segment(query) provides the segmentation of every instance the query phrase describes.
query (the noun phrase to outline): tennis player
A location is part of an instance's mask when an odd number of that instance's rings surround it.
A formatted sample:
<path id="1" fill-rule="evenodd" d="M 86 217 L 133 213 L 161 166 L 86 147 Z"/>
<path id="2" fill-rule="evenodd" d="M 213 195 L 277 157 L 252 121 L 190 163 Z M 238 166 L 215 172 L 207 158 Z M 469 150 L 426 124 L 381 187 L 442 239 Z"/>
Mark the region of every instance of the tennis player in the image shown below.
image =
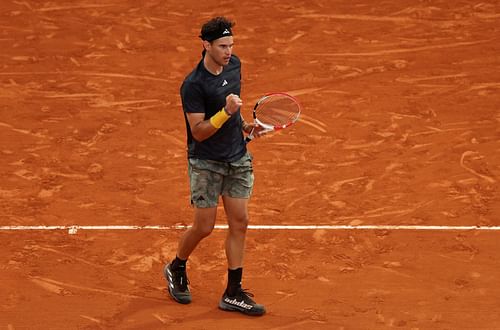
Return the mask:
<path id="1" fill-rule="evenodd" d="M 192 299 L 186 269 L 186 262 L 201 240 L 210 235 L 216 222 L 217 206 L 221 195 L 229 227 L 225 243 L 225 249 L 228 267 L 228 282 L 219 304 L 220 309 L 228 311 L 237 311 L 249 315 L 263 315 L 266 309 L 252 299 L 253 295 L 241 287 L 245 239 L 248 222 L 248 202 L 251 195 L 254 181 L 251 156 L 247 150 L 243 132 L 250 133 L 255 127 L 254 134 L 259 135 L 259 128 L 252 123 L 246 123 L 239 112 L 243 102 L 239 97 L 241 89 L 241 62 L 233 53 L 233 22 L 224 17 L 216 17 L 202 25 L 200 37 L 204 48 L 201 60 L 195 68 L 185 79 L 180 90 L 187 132 L 188 158 L 188 171 L 190 182 L 191 202 L 194 207 L 194 223 L 181 237 L 178 246 L 176 258 L 163 269 L 167 281 L 169 293 L 175 301 L 184 304 L 190 303 Z"/>

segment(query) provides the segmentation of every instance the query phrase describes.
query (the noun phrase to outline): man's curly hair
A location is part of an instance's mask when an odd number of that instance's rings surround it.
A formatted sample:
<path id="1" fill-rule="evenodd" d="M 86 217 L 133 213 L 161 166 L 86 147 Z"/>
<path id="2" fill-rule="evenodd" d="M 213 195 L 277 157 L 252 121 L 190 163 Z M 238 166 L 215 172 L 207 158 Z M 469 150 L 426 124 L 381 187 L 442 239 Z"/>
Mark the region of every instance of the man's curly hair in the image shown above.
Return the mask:
<path id="1" fill-rule="evenodd" d="M 211 19 L 204 24 L 201 29 L 200 38 L 207 41 L 211 42 L 221 35 L 222 31 L 226 30 L 231 31 L 231 29 L 235 24 L 234 22 L 222 16 L 220 16 Z"/>

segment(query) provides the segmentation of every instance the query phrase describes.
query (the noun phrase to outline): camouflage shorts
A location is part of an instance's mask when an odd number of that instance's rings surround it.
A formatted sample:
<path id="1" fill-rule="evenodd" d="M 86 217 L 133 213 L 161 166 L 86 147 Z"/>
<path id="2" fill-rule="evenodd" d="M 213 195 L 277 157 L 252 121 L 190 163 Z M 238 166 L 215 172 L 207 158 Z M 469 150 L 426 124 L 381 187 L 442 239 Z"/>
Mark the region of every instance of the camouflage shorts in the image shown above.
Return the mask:
<path id="1" fill-rule="evenodd" d="M 188 172 L 190 181 L 191 197 L 191 203 L 200 208 L 216 207 L 218 205 L 219 195 L 235 198 L 249 198 L 252 192 L 254 180 L 252 164 L 252 157 L 250 153 L 246 153 L 241 159 L 229 163 L 216 161 L 190 158 L 188 160 Z"/>

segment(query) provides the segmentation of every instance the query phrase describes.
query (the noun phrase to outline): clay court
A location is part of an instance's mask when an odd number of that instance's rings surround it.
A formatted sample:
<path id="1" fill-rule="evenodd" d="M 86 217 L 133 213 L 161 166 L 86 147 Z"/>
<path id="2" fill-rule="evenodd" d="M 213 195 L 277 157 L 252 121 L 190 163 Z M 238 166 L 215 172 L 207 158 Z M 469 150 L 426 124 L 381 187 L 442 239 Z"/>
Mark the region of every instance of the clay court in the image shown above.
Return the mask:
<path id="1" fill-rule="evenodd" d="M 0 329 L 500 329 L 500 242 L 500 4 L 494 0 L 426 1 L 326 1 L 229 0 L 219 1 L 5 1 L 0 4 Z M 219 228 L 199 246 L 190 259 L 189 268 L 193 303 L 185 307 L 170 300 L 162 273 L 163 265 L 174 256 L 179 236 L 192 219 L 187 172 L 185 127 L 179 96 L 180 83 L 201 57 L 200 26 L 210 17 L 224 15 L 236 20 L 234 53 L 242 59 L 244 116 L 250 120 L 253 104 L 263 93 L 285 91 L 299 99 L 304 109 L 300 121 L 288 129 L 254 141 L 248 146 L 254 156 L 255 186 L 250 205 L 251 228 L 248 232 L 244 284 L 269 311 L 260 319 L 221 311 L 216 306 L 225 286 L 226 264 L 223 241 L 227 230 Z M 225 225 L 223 209 L 219 210 L 218 225 Z"/>

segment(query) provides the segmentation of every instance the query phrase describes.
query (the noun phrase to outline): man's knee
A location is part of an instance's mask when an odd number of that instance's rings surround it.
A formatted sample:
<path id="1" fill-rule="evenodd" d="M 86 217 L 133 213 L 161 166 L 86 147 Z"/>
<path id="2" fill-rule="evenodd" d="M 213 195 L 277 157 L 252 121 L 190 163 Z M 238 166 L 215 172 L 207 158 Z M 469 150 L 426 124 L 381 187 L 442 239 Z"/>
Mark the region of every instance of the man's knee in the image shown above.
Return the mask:
<path id="1" fill-rule="evenodd" d="M 214 226 L 213 225 L 203 224 L 195 224 L 194 226 L 193 224 L 192 230 L 197 233 L 197 235 L 203 238 L 204 238 L 210 235 L 212 232 L 214 228 Z"/>
<path id="2" fill-rule="evenodd" d="M 229 222 L 230 231 L 242 233 L 246 233 L 249 221 L 249 219 L 247 215 L 240 215 L 242 216 L 233 217 Z"/>
<path id="3" fill-rule="evenodd" d="M 216 212 L 216 208 L 195 208 L 195 219 L 193 225 L 192 230 L 197 233 L 197 235 L 203 238 L 210 235 L 214 229 L 217 211 Z"/>

